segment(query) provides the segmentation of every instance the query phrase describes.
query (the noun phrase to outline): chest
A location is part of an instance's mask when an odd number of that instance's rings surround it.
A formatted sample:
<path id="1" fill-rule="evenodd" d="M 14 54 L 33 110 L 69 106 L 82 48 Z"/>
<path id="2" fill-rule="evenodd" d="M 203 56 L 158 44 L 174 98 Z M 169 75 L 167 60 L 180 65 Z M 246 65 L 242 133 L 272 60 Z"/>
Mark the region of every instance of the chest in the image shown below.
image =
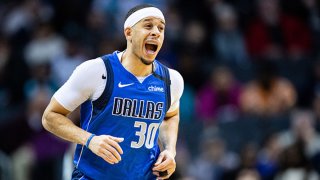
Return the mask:
<path id="1" fill-rule="evenodd" d="M 112 115 L 117 116 L 122 116 L 136 118 L 157 120 L 161 119 L 163 114 L 164 115 L 166 98 L 164 81 L 157 78 L 152 75 L 148 76 L 143 82 L 139 82 L 135 77 L 131 77 L 124 74 L 114 76 L 114 86 L 111 101 L 112 99 Z"/>

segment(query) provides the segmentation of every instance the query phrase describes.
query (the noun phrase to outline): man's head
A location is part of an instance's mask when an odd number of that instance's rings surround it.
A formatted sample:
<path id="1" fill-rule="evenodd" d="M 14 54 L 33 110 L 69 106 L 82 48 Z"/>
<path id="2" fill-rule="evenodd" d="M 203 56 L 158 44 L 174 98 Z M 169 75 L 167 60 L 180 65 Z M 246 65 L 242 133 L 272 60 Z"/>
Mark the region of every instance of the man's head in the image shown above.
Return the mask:
<path id="1" fill-rule="evenodd" d="M 139 5 L 129 10 L 128 14 L 126 16 L 124 26 L 124 33 L 126 37 L 127 41 L 127 51 L 134 54 L 136 56 L 145 64 L 148 65 L 152 63 L 162 46 L 164 38 L 165 20 L 163 15 L 161 11 L 157 8 L 151 5 Z"/>

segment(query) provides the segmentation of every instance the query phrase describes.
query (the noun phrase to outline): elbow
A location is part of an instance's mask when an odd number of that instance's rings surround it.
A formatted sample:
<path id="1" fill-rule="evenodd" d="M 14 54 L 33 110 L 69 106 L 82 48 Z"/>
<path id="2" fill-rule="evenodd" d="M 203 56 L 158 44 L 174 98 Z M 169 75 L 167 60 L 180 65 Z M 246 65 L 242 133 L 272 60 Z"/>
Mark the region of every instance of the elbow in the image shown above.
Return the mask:
<path id="1" fill-rule="evenodd" d="M 49 131 L 50 131 L 50 123 L 49 116 L 50 112 L 45 111 L 42 117 L 42 125 L 44 128 L 45 129 Z"/>

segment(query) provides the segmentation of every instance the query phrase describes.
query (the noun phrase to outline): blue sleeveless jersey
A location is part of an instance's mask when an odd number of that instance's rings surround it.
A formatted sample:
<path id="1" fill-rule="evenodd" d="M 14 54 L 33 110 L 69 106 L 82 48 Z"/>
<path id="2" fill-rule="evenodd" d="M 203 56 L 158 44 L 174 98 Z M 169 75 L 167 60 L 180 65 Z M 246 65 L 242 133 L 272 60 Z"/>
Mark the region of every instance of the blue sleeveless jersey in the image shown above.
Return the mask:
<path id="1" fill-rule="evenodd" d="M 105 89 L 100 98 L 95 101 L 86 101 L 81 107 L 81 128 L 96 135 L 109 135 L 117 137 L 123 137 L 124 141 L 119 144 L 123 150 L 123 154 L 121 156 L 122 160 L 117 164 L 112 165 L 93 153 L 86 147 L 78 144 L 75 151 L 74 162 L 77 168 L 89 179 L 99 179 L 97 180 L 108 179 L 130 180 L 157 179 L 152 173 L 152 168 L 157 159 L 160 152 L 157 141 L 158 141 L 159 128 L 165 116 L 169 102 L 168 89 L 166 85 L 167 82 L 165 77 L 169 77 L 168 72 L 162 64 L 155 60 L 155 66 L 154 73 L 146 78 L 141 84 L 136 77 L 125 69 L 120 62 L 117 56 L 117 52 L 113 53 L 102 57 L 107 69 L 107 84 Z"/>

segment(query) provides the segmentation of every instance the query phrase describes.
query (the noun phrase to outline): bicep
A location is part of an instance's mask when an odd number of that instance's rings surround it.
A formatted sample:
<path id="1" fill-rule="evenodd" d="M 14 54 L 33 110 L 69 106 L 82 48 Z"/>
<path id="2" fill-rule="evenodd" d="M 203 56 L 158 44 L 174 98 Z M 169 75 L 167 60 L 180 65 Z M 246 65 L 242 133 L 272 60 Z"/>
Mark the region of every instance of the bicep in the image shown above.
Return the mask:
<path id="1" fill-rule="evenodd" d="M 52 131 L 53 127 L 55 127 L 57 123 L 57 119 L 59 119 L 62 117 L 60 116 L 65 117 L 70 113 L 70 111 L 64 108 L 59 102 L 54 99 L 56 98 L 52 98 L 50 102 L 45 110 L 43 114 L 42 121 L 42 123 L 45 129 L 49 130 L 47 131 Z"/>
<path id="2" fill-rule="evenodd" d="M 65 108 L 53 97 L 47 107 L 45 111 L 45 115 L 46 114 L 50 112 L 61 114 L 65 116 L 66 116 L 71 112 Z"/>
<path id="3" fill-rule="evenodd" d="M 66 83 L 54 94 L 54 98 L 67 110 L 72 111 L 78 107 L 82 103 L 89 99 L 92 99 L 93 95 L 97 94 L 97 92 L 104 88 L 105 84 L 105 80 L 100 77 L 105 71 L 102 61 L 94 60 L 90 60 L 78 66 Z"/>
<path id="4" fill-rule="evenodd" d="M 171 98 L 171 104 L 166 116 L 174 116 L 171 114 L 175 114 L 179 111 L 180 99 L 183 93 L 184 86 L 184 82 L 182 77 L 179 72 L 175 71 L 176 70 L 169 69 L 169 70 L 171 81 L 172 82 L 170 86 Z"/>

